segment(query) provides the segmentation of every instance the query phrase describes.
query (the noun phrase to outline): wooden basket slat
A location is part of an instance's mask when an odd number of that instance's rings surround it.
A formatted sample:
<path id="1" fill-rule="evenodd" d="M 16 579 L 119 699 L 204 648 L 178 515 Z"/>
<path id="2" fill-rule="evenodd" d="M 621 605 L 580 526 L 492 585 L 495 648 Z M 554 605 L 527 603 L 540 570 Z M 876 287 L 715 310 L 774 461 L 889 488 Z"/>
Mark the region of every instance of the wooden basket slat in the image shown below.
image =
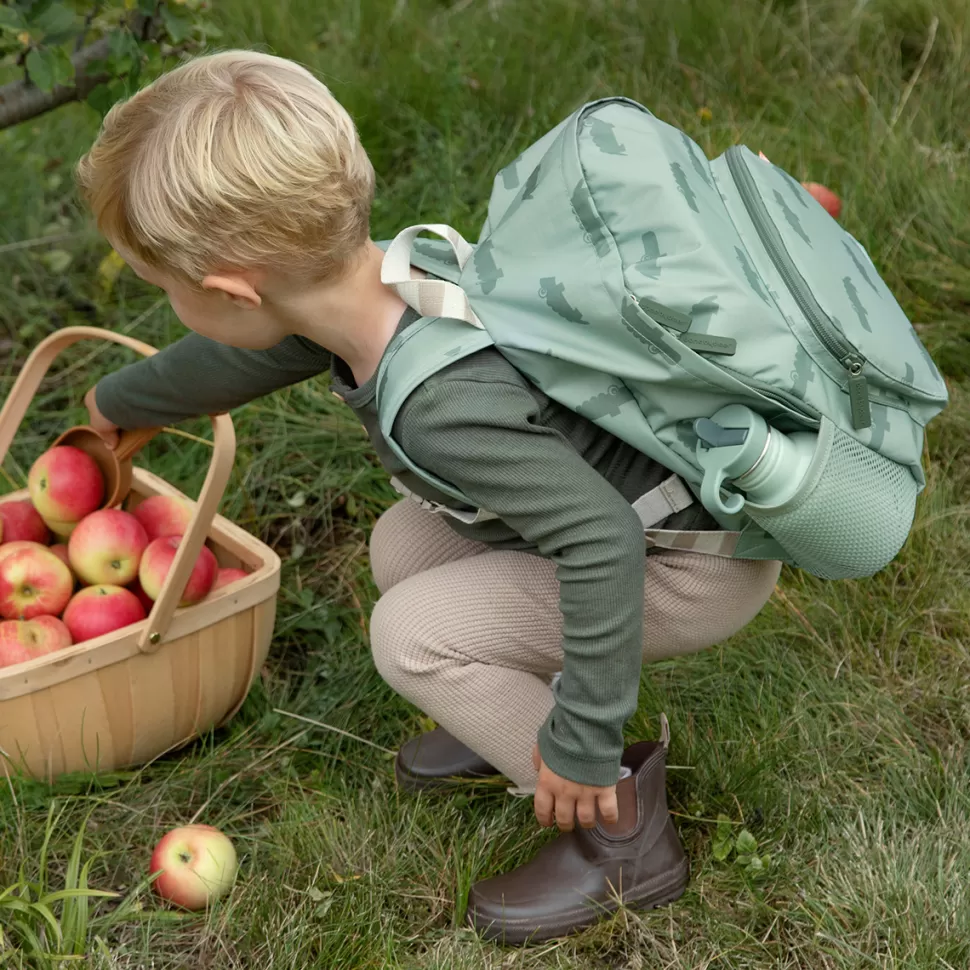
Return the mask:
<path id="1" fill-rule="evenodd" d="M 129 672 L 126 662 L 120 662 L 93 672 L 77 679 L 83 682 L 91 681 L 91 690 L 98 690 L 107 702 L 106 733 L 110 739 L 113 757 L 110 764 L 120 765 L 131 763 L 133 756 L 133 736 L 131 727 L 133 720 L 132 696 L 129 687 Z"/>

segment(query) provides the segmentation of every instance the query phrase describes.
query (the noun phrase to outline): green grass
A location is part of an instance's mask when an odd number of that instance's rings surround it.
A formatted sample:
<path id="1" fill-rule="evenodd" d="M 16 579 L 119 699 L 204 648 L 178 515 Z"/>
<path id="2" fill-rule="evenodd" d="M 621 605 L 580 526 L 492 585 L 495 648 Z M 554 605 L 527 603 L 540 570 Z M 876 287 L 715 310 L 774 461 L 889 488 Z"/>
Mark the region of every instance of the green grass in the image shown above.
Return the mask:
<path id="1" fill-rule="evenodd" d="M 239 459 L 223 511 L 275 547 L 285 560 L 277 633 L 271 656 L 241 713 L 227 728 L 138 772 L 47 786 L 19 781 L 0 791 L 0 889 L 36 875 L 52 797 L 64 811 L 50 839 L 47 886 L 64 886 L 81 826 L 90 887 L 126 894 L 143 879 L 152 845 L 167 828 L 196 817 L 232 834 L 243 863 L 235 892 L 206 917 L 170 918 L 144 893 L 125 919 L 111 920 L 113 901 L 95 902 L 89 966 L 107 968 L 588 968 L 697 970 L 962 970 L 970 965 L 970 555 L 970 179 L 970 25 L 965 0 L 824 0 L 818 2 L 575 0 L 367 1 L 233 0 L 221 6 L 226 44 L 256 46 L 299 59 L 321 72 L 355 116 L 380 176 L 373 232 L 380 239 L 415 221 L 446 221 L 475 238 L 495 170 L 586 98 L 627 93 L 691 134 L 712 155 L 741 140 L 799 176 L 828 183 L 845 198 L 844 222 L 866 245 L 949 379 L 953 402 L 928 433 L 929 479 L 912 537 L 897 562 L 869 581 L 827 583 L 786 571 L 777 594 L 750 628 L 718 649 L 644 670 L 641 710 L 629 726 L 630 737 L 655 736 L 658 710 L 672 719 L 669 796 L 694 869 L 689 891 L 673 908 L 643 916 L 625 913 L 577 938 L 515 952 L 479 942 L 463 926 L 463 902 L 471 881 L 524 860 L 541 841 L 528 804 L 487 786 L 432 800 L 397 794 L 388 756 L 361 742 L 272 713 L 275 707 L 330 724 L 392 750 L 422 725 L 419 714 L 385 688 L 372 667 L 361 624 L 374 600 L 365 555 L 367 532 L 393 496 L 355 421 L 314 380 L 237 411 Z M 168 308 L 128 273 L 105 295 L 95 272 L 106 251 L 73 206 L 68 168 L 96 131 L 91 114 L 75 105 L 0 135 L 0 247 L 55 232 L 77 233 L 60 242 L 0 251 L 0 394 L 8 387 L 32 344 L 58 326 L 93 322 L 164 345 L 181 333 Z M 4 469 L 14 484 L 51 436 L 78 417 L 82 391 L 126 357 L 112 349 L 78 349 L 47 381 Z M 201 485 L 208 450 L 187 439 L 165 435 L 145 452 L 151 468 L 192 493 Z M 712 852 L 718 813 L 749 829 L 772 863 L 758 880 Z M 24 955 L 7 949 L 0 965 L 31 965 Z"/>

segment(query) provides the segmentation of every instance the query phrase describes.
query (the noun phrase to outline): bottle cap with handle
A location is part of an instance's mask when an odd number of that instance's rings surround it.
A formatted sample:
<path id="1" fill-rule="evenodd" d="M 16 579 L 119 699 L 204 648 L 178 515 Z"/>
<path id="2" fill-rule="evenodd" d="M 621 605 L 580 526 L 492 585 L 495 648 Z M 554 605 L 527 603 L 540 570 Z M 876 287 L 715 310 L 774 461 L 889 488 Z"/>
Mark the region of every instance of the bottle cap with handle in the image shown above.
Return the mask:
<path id="1" fill-rule="evenodd" d="M 704 472 L 701 484 L 701 500 L 706 507 L 726 515 L 733 515 L 741 511 L 746 501 L 743 495 L 732 493 L 725 499 L 720 492 L 724 484 L 737 478 L 751 470 L 762 457 L 768 446 L 770 436 L 767 424 L 761 416 L 743 405 L 730 405 L 721 409 L 711 418 L 702 418 L 694 421 L 694 429 L 697 436 L 696 457 Z"/>
<path id="2" fill-rule="evenodd" d="M 763 417 L 746 406 L 731 405 L 719 410 L 710 419 L 700 418 L 693 424 L 698 438 L 696 454 L 698 462 L 704 470 L 701 486 L 701 500 L 706 507 L 716 512 L 735 515 L 747 503 L 765 509 L 782 507 L 797 491 L 809 469 L 817 442 L 817 434 L 810 432 L 783 433 L 767 425 Z M 720 491 L 727 481 L 745 494 L 730 493 L 725 500 Z"/>

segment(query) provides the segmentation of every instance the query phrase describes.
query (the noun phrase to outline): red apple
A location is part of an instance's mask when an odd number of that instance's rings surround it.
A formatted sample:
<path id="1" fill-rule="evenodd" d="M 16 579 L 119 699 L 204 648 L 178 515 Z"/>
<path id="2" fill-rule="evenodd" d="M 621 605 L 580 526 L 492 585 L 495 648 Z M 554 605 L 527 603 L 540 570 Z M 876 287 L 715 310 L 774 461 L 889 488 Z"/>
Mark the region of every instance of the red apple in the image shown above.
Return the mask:
<path id="1" fill-rule="evenodd" d="M 82 582 L 93 585 L 100 584 L 125 585 L 137 576 L 140 559 L 148 544 L 148 538 L 142 525 L 132 514 L 115 508 L 98 510 L 85 517 L 71 534 L 68 545 L 70 564 Z"/>
<path id="2" fill-rule="evenodd" d="M 145 611 L 135 594 L 129 590 L 115 585 L 103 584 L 84 588 L 71 597 L 62 617 L 76 643 L 91 639 L 141 621 L 145 618 Z"/>
<path id="3" fill-rule="evenodd" d="M 46 551 L 50 551 L 48 546 L 39 543 L 27 540 L 19 540 L 12 542 L 0 545 L 0 561 L 16 552 L 28 549 L 40 549 Z"/>
<path id="4" fill-rule="evenodd" d="M 839 197 L 827 187 L 818 183 L 804 183 L 803 181 L 802 185 L 823 207 L 834 219 L 838 219 L 841 212 L 842 203 Z"/>
<path id="5" fill-rule="evenodd" d="M 134 593 L 145 610 L 147 616 L 151 611 L 154 606 L 154 601 L 148 597 L 142 588 L 139 580 L 137 578 L 128 584 L 128 588 Z"/>
<path id="6" fill-rule="evenodd" d="M 157 495 L 145 499 L 132 510 L 134 515 L 143 526 L 150 540 L 170 536 L 183 536 L 188 528 L 193 509 L 188 501 L 173 496 Z"/>
<path id="7" fill-rule="evenodd" d="M 222 587 L 232 584 L 239 580 L 246 578 L 249 574 L 245 571 L 241 569 L 228 567 L 218 569 L 218 570 L 210 591 L 213 592 Z"/>
<path id="8" fill-rule="evenodd" d="M 22 548 L 0 559 L 0 617 L 7 619 L 31 619 L 37 615 L 59 615 L 70 598 L 74 585 L 74 579 L 69 568 L 47 548 L 33 544 L 28 548 Z"/>
<path id="9" fill-rule="evenodd" d="M 5 543 L 21 540 L 47 544 L 50 538 L 50 533 L 42 518 L 29 499 L 11 500 L 0 503 L 0 535 Z"/>
<path id="10" fill-rule="evenodd" d="M 182 538 L 172 536 L 155 539 L 148 546 L 143 554 L 139 571 L 139 579 L 144 592 L 153 600 L 157 600 Z M 180 605 L 187 606 L 198 602 L 206 596 L 211 589 L 219 565 L 211 550 L 203 546 L 192 570 L 182 594 Z"/>
<path id="11" fill-rule="evenodd" d="M 172 829 L 158 843 L 151 857 L 150 870 L 152 874 L 158 873 L 153 887 L 160 897 L 185 909 L 198 910 L 224 895 L 232 886 L 238 867 L 237 856 L 232 842 L 219 830 L 208 825 L 194 824 Z"/>
<path id="12" fill-rule="evenodd" d="M 104 498 L 104 480 L 96 463 L 89 455 L 74 446 L 57 446 L 43 453 L 33 464 L 28 475 L 28 489 L 32 503 L 49 527 L 60 535 L 69 534 L 71 527 L 100 506 Z"/>
<path id="13" fill-rule="evenodd" d="M 9 620 L 0 622 L 0 667 L 10 666 L 42 656 L 71 645 L 72 641 L 68 627 L 59 619 L 52 616 L 39 616 L 30 620 Z"/>
<path id="14" fill-rule="evenodd" d="M 50 551 L 57 556 L 63 562 L 70 567 L 69 554 L 67 545 L 62 543 L 58 543 L 49 547 Z"/>

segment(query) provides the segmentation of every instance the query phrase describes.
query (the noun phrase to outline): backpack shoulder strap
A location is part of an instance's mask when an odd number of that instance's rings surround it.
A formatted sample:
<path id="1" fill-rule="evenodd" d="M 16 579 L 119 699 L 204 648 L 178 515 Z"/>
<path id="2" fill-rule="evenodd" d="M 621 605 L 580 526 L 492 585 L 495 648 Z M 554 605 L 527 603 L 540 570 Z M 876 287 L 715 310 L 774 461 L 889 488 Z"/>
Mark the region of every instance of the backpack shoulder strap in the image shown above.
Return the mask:
<path id="1" fill-rule="evenodd" d="M 378 373 L 376 399 L 381 432 L 390 450 L 413 473 L 462 505 L 475 506 L 474 502 L 453 486 L 416 465 L 405 453 L 393 435 L 394 422 L 405 401 L 425 380 L 452 363 L 493 345 L 489 332 L 452 318 L 442 317 L 425 317 L 416 322 L 394 338 L 383 358 Z M 481 512 L 480 519 L 489 513 Z"/>

